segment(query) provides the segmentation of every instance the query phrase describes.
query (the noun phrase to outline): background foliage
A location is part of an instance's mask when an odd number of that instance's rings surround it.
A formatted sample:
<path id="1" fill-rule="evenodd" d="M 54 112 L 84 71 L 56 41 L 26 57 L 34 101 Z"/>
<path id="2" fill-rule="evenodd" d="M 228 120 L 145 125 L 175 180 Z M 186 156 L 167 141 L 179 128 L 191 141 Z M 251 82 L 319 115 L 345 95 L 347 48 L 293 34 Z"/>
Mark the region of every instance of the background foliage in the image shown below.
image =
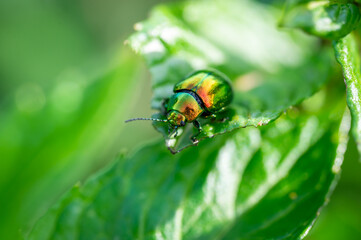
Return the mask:
<path id="1" fill-rule="evenodd" d="M 0 149 L 1 153 L 0 170 L 0 235 L 10 240 L 28 234 L 35 222 L 69 188 L 112 160 L 121 149 L 128 148 L 132 149 L 138 142 L 159 137 L 149 124 L 144 123 L 132 128 L 124 129 L 123 121 L 131 116 L 151 116 L 151 94 L 150 77 L 140 58 L 129 52 L 128 48 L 123 47 L 123 42 L 132 31 L 132 24 L 145 18 L 151 7 L 159 1 L 123 1 L 119 2 L 110 0 L 100 2 L 94 1 L 39 1 L 25 2 L 17 0 L 0 2 L 0 97 Z M 346 239 L 359 238 L 361 234 L 359 227 L 361 219 L 359 204 L 361 200 L 359 171 L 361 170 L 355 145 L 351 140 L 345 159 L 342 176 L 329 204 L 324 210 L 309 237 L 311 239 Z M 275 66 L 273 56 L 253 55 L 255 59 L 234 61 L 235 65 L 224 64 L 222 70 L 242 74 L 252 69 L 262 69 L 262 74 L 268 74 Z M 344 90 L 340 68 L 334 63 L 335 72 L 328 77 L 330 82 L 336 82 L 334 89 Z M 304 103 L 302 111 L 318 113 L 321 106 L 314 108 L 313 104 L 323 98 L 322 91 L 311 104 Z M 205 29 L 201 36 L 213 33 L 199 22 L 198 29 Z M 221 38 L 212 42 L 219 48 L 225 40 Z M 310 54 L 300 49 L 299 54 Z M 279 58 L 277 64 L 282 64 L 283 59 Z M 317 45 L 312 38 L 307 41 Z M 223 65 L 214 62 L 213 66 Z M 175 79 L 184 73 L 179 72 Z M 216 143 L 222 141 L 220 136 Z M 159 152 L 165 153 L 163 147 Z M 237 66 L 245 66 L 239 70 Z M 263 50 L 259 54 L 266 54 Z"/>

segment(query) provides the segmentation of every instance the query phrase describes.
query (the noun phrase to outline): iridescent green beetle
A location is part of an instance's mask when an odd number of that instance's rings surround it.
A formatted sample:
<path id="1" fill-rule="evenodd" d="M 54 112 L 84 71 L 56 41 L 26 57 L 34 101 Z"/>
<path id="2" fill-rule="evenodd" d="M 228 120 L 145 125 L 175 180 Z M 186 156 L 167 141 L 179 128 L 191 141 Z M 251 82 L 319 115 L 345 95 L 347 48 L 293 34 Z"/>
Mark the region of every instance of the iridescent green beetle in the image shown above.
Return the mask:
<path id="1" fill-rule="evenodd" d="M 173 128 L 173 132 L 177 137 L 177 128 L 184 126 L 187 122 L 192 122 L 197 129 L 201 132 L 202 128 L 198 120 L 201 117 L 207 118 L 208 117 L 215 117 L 217 113 L 225 109 L 226 106 L 230 104 L 233 98 L 233 91 L 229 80 L 221 74 L 214 71 L 206 70 L 201 70 L 193 73 L 175 85 L 174 90 L 174 95 L 171 96 L 164 106 L 167 119 L 143 118 L 136 118 L 127 120 L 126 122 L 137 120 L 148 120 L 165 122 L 169 123 L 169 129 Z"/>

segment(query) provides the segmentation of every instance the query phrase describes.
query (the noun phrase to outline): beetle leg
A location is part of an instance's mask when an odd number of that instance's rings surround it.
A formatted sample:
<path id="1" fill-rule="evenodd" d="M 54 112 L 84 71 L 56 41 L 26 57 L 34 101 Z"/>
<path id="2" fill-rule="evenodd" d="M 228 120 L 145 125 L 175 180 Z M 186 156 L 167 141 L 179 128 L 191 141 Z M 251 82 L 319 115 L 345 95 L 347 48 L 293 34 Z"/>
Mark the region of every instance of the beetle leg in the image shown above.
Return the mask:
<path id="1" fill-rule="evenodd" d="M 209 114 L 211 115 L 207 115 L 203 116 L 203 118 L 208 119 L 215 119 L 216 118 L 216 114 Z"/>
<path id="2" fill-rule="evenodd" d="M 196 139 L 198 135 L 202 132 L 202 128 L 200 124 L 196 119 L 193 123 L 194 127 L 196 127 L 198 129 L 198 133 L 196 135 L 191 137 L 191 139 L 194 144 L 198 143 L 198 140 Z"/>
<path id="3" fill-rule="evenodd" d="M 223 123 L 229 120 L 230 119 L 229 117 L 225 117 L 217 119 L 217 115 L 216 114 L 212 114 L 210 115 L 204 116 L 204 118 L 209 119 L 213 122 L 222 123 Z"/>
<path id="4" fill-rule="evenodd" d="M 172 133 L 171 131 L 171 127 L 168 128 L 168 133 L 170 138 L 174 133 L 173 139 L 174 138 L 176 138 L 178 134 L 178 130 L 177 132 L 178 126 L 174 126 Z"/>
<path id="5" fill-rule="evenodd" d="M 199 130 L 199 134 L 202 130 L 202 128 L 200 124 L 196 119 L 193 123 L 193 125 Z"/>
<path id="6" fill-rule="evenodd" d="M 219 122 L 223 123 L 229 120 L 231 118 L 227 117 L 226 117 L 221 119 L 220 118 Z"/>
<path id="7" fill-rule="evenodd" d="M 175 133 L 174 138 L 176 138 L 178 134 L 178 129 L 177 131 L 178 127 L 176 125 L 174 131 Z"/>
<path id="8" fill-rule="evenodd" d="M 223 123 L 229 120 L 230 120 L 229 116 L 225 117 L 224 117 L 217 120 L 217 122 Z M 226 109 L 228 108 L 224 107 L 218 111 L 217 114 L 221 113 L 226 111 Z"/>

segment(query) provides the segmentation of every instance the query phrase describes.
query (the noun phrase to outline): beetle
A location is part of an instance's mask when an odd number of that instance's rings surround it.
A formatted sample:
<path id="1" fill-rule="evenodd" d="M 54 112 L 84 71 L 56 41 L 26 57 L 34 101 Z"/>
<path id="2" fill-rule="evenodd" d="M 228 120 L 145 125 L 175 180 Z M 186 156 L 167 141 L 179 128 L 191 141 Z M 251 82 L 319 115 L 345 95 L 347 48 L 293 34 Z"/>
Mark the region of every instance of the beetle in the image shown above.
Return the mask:
<path id="1" fill-rule="evenodd" d="M 199 130 L 198 134 L 203 130 L 198 120 L 200 118 L 216 117 L 216 114 L 224 110 L 231 102 L 233 98 L 233 91 L 229 79 L 220 72 L 209 70 L 199 70 L 192 73 L 184 79 L 176 84 L 173 89 L 174 93 L 168 100 L 164 106 L 166 119 L 148 118 L 135 118 L 127 120 L 126 122 L 138 120 L 149 120 L 169 123 L 169 132 L 173 128 L 174 137 L 176 137 L 178 128 L 186 125 L 186 123 L 192 123 Z M 195 142 L 195 136 L 191 139 Z"/>

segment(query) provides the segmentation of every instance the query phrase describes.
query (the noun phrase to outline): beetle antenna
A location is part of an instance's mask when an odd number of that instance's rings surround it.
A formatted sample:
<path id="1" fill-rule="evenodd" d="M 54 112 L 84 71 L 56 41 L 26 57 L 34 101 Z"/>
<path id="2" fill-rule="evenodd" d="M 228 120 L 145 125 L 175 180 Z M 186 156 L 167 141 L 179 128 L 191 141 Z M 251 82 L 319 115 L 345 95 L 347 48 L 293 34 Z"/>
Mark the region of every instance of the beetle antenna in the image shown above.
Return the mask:
<path id="1" fill-rule="evenodd" d="M 149 118 L 132 118 L 134 119 L 129 119 L 124 122 L 127 123 L 132 121 L 145 120 L 155 121 L 162 122 L 167 122 L 169 121 L 165 119 L 163 120 L 164 119 Z"/>

